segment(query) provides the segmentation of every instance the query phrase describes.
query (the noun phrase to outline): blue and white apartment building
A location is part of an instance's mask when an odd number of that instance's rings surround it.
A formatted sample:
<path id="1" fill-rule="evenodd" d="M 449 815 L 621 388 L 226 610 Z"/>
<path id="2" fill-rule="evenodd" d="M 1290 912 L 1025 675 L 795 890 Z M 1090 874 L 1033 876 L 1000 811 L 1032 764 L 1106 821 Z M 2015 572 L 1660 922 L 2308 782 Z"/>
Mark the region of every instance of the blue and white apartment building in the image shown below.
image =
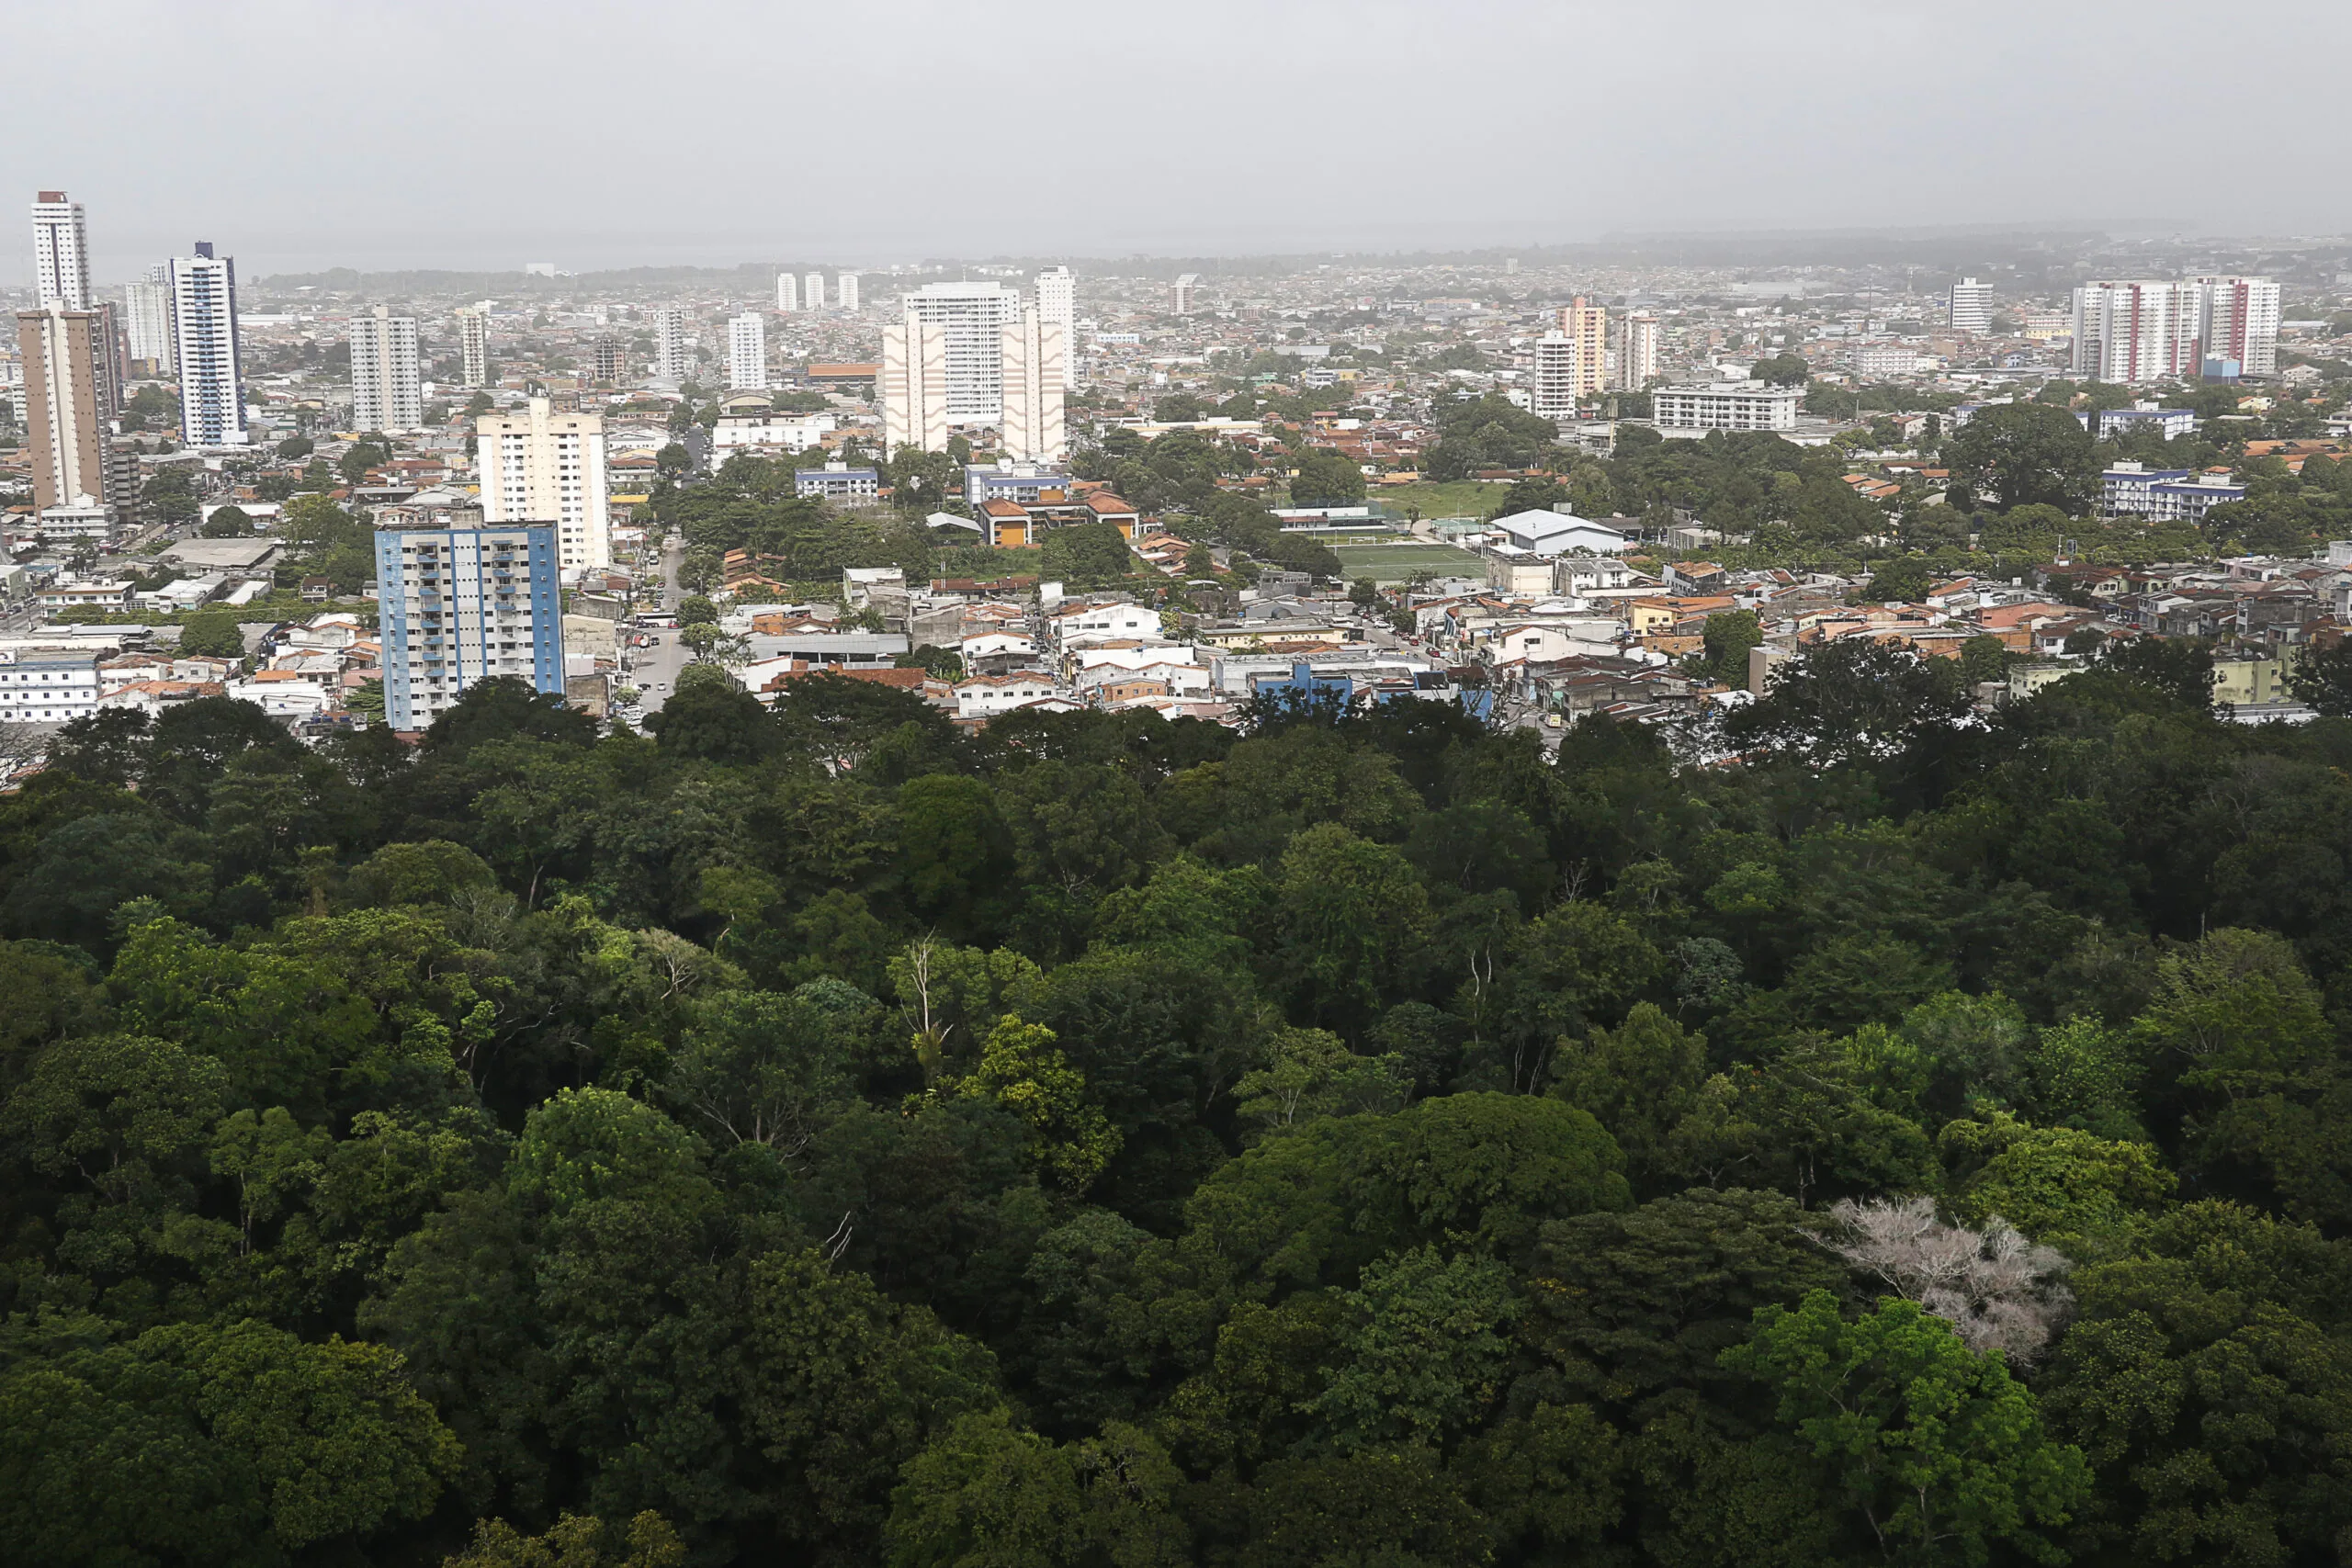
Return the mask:
<path id="1" fill-rule="evenodd" d="M 389 527 L 377 530 L 376 542 L 387 722 L 397 732 L 424 730 L 474 682 L 498 676 L 519 677 L 542 693 L 562 695 L 564 685 L 556 528 L 552 523 L 513 523 L 475 526 Z"/>

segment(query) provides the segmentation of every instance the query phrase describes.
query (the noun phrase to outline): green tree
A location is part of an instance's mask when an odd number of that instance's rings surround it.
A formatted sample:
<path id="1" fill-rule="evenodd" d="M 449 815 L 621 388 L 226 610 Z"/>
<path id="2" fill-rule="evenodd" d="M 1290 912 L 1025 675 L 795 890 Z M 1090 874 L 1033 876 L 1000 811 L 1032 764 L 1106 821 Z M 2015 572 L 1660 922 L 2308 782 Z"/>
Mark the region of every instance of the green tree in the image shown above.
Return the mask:
<path id="1" fill-rule="evenodd" d="M 153 1328 L 132 1341 L 74 1350 L 52 1359 L 17 1360 L 0 1379 L 0 1543 L 14 1560 L 55 1563 L 153 1561 L 253 1562 L 258 1542 L 273 1555 L 349 1543 L 391 1519 L 424 1516 L 458 1467 L 458 1442 L 403 1377 L 401 1357 L 380 1347 L 334 1339 L 309 1345 L 282 1330 L 251 1321 L 223 1325 L 183 1324 Z"/>
<path id="2" fill-rule="evenodd" d="M 1321 1030 L 1283 1029 L 1269 1043 L 1267 1064 L 1239 1077 L 1233 1090 L 1238 1112 L 1272 1129 L 1287 1128 L 1319 1116 L 1399 1110 L 1411 1087 L 1398 1056 L 1358 1057 L 1335 1035 Z"/>
<path id="3" fill-rule="evenodd" d="M 1510 1269 L 1496 1259 L 1444 1256 L 1425 1247 L 1367 1266 L 1358 1289 L 1341 1298 L 1348 1317 L 1325 1388 L 1309 1406 L 1341 1452 L 1402 1441 L 1435 1444 L 1486 1416 L 1498 1401 L 1513 1355 L 1510 1329 L 1522 1311 Z"/>
<path id="4" fill-rule="evenodd" d="M 2352 640 L 2340 639 L 2325 648 L 2308 643 L 2298 648 L 2288 678 L 2290 690 L 2297 700 L 2307 704 L 2323 716 L 2333 717 L 2352 717 Z"/>
<path id="5" fill-rule="evenodd" d="M 1998 404 L 1983 409 L 1946 444 L 1945 456 L 1951 471 L 1952 503 L 1966 511 L 1980 497 L 2006 510 L 2033 504 L 2050 505 L 2078 516 L 2087 505 L 2097 487 L 2099 461 L 2095 439 L 2069 412 L 2037 402 Z"/>
<path id="6" fill-rule="evenodd" d="M 1857 636 L 1817 644 L 1780 669 L 1766 696 L 1733 714 L 1724 726 L 1733 743 L 1782 751 L 1817 762 L 1892 757 L 1930 743 L 1962 721 L 1970 707 L 1951 662 Z"/>
<path id="7" fill-rule="evenodd" d="M 1689 1033 L 1653 1003 L 1637 1002 L 1618 1030 L 1592 1027 L 1585 1040 L 1563 1039 L 1552 1064 L 1553 1093 L 1592 1113 L 1611 1134 L 1626 1155 L 1630 1175 L 1638 1190 L 1656 1190 L 1681 1163 L 1670 1141 L 1675 1128 L 1696 1111 L 1707 1073 L 1705 1037 Z"/>
<path id="8" fill-rule="evenodd" d="M 245 656 L 246 647 L 240 622 L 233 611 L 220 610 L 193 613 L 182 626 L 177 648 L 183 653 L 240 660 Z"/>
<path id="9" fill-rule="evenodd" d="M 208 538 L 229 538 L 249 536 L 254 531 L 252 518 L 242 508 L 232 504 L 219 506 L 204 520 L 200 532 L 202 536 Z"/>
<path id="10" fill-rule="evenodd" d="M 1804 386 L 1811 379 L 1810 364 L 1801 355 L 1788 350 L 1758 361 L 1751 369 L 1751 375 L 1756 378 L 1776 386 Z"/>
<path id="11" fill-rule="evenodd" d="M 2235 1205 L 2204 1201 L 2154 1220 L 2132 1255 L 2084 1269 L 2075 1278 L 2083 1316 L 2061 1342 L 2043 1395 L 2054 1429 L 2082 1445 L 2100 1483 L 2085 1519 L 2083 1562 L 2193 1561 L 2236 1565 L 2324 1558 L 2352 1519 L 2352 1467 L 2344 1457 L 2352 1418 L 2352 1358 L 2342 1337 L 2345 1263 L 2340 1248 L 2307 1227 L 2284 1224 Z"/>
<path id="12" fill-rule="evenodd" d="M 1325 823 L 1299 832 L 1283 856 L 1278 886 L 1284 933 L 1283 969 L 1306 1010 L 1319 1019 L 1351 1020 L 1366 1017 L 1387 993 L 1401 987 L 1405 965 L 1413 960 L 1430 919 L 1426 894 L 1408 860 L 1394 849 L 1359 838 L 1339 823 Z"/>
<path id="13" fill-rule="evenodd" d="M 1986 635 L 1970 637 L 1961 646 L 1960 667 L 1963 680 L 1972 686 L 1986 682 L 2005 682 L 2007 677 L 2007 649 L 1997 637 Z"/>
<path id="14" fill-rule="evenodd" d="M 1724 1365 L 1759 1378 L 1778 1391 L 1778 1419 L 1799 1436 L 1823 1467 L 1828 1490 L 1869 1531 L 1862 1540 L 1886 1562 L 1984 1563 L 2001 1544 L 2040 1562 L 2062 1562 L 2067 1554 L 2049 1532 L 2064 1527 L 2089 1490 L 2089 1472 L 2080 1450 L 2046 1436 L 2031 1393 L 2013 1380 L 2001 1359 L 1973 1355 L 1947 1326 L 1910 1302 L 1889 1299 L 1862 1319 L 1846 1321 L 1830 1292 L 1816 1289 L 1794 1311 L 1772 1304 L 1758 1310 L 1753 1339 L 1722 1353 Z"/>
<path id="15" fill-rule="evenodd" d="M 1755 611 L 1722 611 L 1708 616 L 1702 627 L 1702 651 L 1700 661 L 1704 672 L 1717 682 L 1744 690 L 1748 679 L 1748 651 L 1765 641 L 1760 620 Z"/>
<path id="16" fill-rule="evenodd" d="M 1057 1047 L 1054 1032 L 1009 1013 L 1000 1020 L 983 1043 L 977 1070 L 959 1086 L 966 1098 L 984 1098 L 1004 1107 L 1027 1126 L 1033 1138 L 1033 1157 L 1041 1169 L 1074 1195 L 1083 1192 L 1098 1178 L 1119 1150 L 1121 1135 L 1086 1095 L 1086 1081 Z"/>
<path id="17" fill-rule="evenodd" d="M 443 1568 L 684 1568 L 687 1550 L 672 1527 L 657 1513 L 649 1509 L 637 1515 L 623 1530 L 594 1517 L 565 1514 L 541 1536 L 526 1537 L 503 1519 L 480 1519 L 467 1551 L 444 1559 Z"/>
<path id="18" fill-rule="evenodd" d="M 1364 479 L 1358 466 L 1340 453 L 1312 448 L 1298 457 L 1296 470 L 1290 483 L 1292 504 L 1303 507 L 1345 506 L 1360 503 L 1367 493 Z"/>

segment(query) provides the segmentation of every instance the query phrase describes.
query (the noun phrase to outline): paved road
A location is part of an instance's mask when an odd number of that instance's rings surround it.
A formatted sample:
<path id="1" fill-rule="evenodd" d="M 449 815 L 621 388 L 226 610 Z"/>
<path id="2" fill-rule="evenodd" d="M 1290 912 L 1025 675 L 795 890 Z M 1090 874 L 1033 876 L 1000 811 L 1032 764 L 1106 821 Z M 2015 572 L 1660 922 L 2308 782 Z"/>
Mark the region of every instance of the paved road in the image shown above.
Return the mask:
<path id="1" fill-rule="evenodd" d="M 674 631 L 652 631 L 648 645 L 633 650 L 629 682 L 641 691 L 640 706 L 644 714 L 657 713 L 674 687 L 678 673 L 691 660 L 690 652 L 678 643 Z M 661 570 L 662 591 L 657 609 L 674 612 L 681 593 L 678 576 L 685 552 L 683 539 L 673 535 L 663 541 Z"/>
<path id="2" fill-rule="evenodd" d="M 674 686 L 679 672 L 691 660 L 690 652 L 679 644 L 674 631 L 648 632 L 649 645 L 634 650 L 630 681 L 642 694 L 640 706 L 647 715 L 659 711 Z"/>

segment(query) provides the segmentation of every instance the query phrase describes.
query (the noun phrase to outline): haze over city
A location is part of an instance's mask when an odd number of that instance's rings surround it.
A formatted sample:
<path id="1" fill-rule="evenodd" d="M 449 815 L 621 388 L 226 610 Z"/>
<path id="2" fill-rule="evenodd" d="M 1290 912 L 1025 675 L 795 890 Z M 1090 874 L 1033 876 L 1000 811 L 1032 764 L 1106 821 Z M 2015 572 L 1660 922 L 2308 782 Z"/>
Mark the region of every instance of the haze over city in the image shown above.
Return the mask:
<path id="1" fill-rule="evenodd" d="M 1788 4 L 1196 4 L 1171 10 L 1025 0 L 980 7 L 924 0 L 868 11 L 819 4 L 521 5 L 89 4 L 8 7 L 6 40 L 18 60 L 79 60 L 104 40 L 93 69 L 24 72 L 14 84 L 17 130 L 0 151 L 0 190 L 62 186 L 109 217 L 92 232 L 96 278 L 116 283 L 198 234 L 235 250 L 248 276 L 329 268 L 724 265 L 776 254 L 871 265 L 937 256 L 1186 254 L 1573 243 L 1621 231 L 2145 221 L 2188 231 L 2301 233 L 2352 228 L 2346 182 L 2276 175 L 2245 141 L 2249 62 L 2262 61 L 2282 147 L 2341 149 L 2352 109 L 2326 78 L 2352 43 L 2346 7 L 2312 2 L 2235 6 L 1996 3 L 1953 8 L 1803 0 Z M 24 281 L 24 257 L 0 256 L 0 283 Z"/>

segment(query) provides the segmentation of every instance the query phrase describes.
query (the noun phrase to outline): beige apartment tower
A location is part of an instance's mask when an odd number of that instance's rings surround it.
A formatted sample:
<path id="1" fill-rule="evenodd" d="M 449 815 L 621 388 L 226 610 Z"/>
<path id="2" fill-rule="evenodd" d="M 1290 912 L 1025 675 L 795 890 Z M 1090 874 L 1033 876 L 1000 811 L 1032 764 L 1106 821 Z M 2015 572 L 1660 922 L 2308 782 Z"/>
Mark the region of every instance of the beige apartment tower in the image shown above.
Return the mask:
<path id="1" fill-rule="evenodd" d="M 483 521 L 493 524 L 544 523 L 555 527 L 559 570 L 566 573 L 611 565 L 603 420 L 594 413 L 555 412 L 548 399 L 534 398 L 525 412 L 484 415 L 476 422 Z"/>
<path id="2" fill-rule="evenodd" d="M 1621 389 L 1640 390 L 1660 374 L 1661 323 L 1657 315 L 1639 311 L 1628 313 L 1620 323 L 1617 352 L 1616 384 Z"/>
<path id="3" fill-rule="evenodd" d="M 460 328 L 462 349 L 462 385 L 473 389 L 485 389 L 490 385 L 489 320 L 492 301 L 483 300 L 469 308 L 460 308 L 457 312 Z"/>
<path id="4" fill-rule="evenodd" d="M 34 459 L 34 495 L 37 511 L 121 500 L 107 493 L 111 462 L 95 344 L 105 331 L 105 319 L 99 312 L 67 309 L 61 301 L 41 310 L 17 312 L 17 328 L 28 429 Z"/>
<path id="5" fill-rule="evenodd" d="M 1017 461 L 1057 463 L 1065 457 L 1065 373 L 1068 343 L 1063 326 L 1033 305 L 1003 326 L 1001 338 L 1003 400 L 1000 434 L 1004 452 Z"/>
<path id="6" fill-rule="evenodd" d="M 1578 397 L 1596 395 L 1603 389 L 1605 379 L 1605 357 L 1608 343 L 1606 308 L 1590 304 L 1585 297 L 1577 297 L 1560 312 L 1560 331 L 1576 344 L 1578 364 L 1576 389 Z"/>
<path id="7" fill-rule="evenodd" d="M 883 406 L 883 434 L 887 452 L 894 453 L 906 446 L 931 452 L 945 451 L 948 438 L 948 390 L 946 332 L 940 324 L 909 320 L 884 328 L 879 391 Z"/>

